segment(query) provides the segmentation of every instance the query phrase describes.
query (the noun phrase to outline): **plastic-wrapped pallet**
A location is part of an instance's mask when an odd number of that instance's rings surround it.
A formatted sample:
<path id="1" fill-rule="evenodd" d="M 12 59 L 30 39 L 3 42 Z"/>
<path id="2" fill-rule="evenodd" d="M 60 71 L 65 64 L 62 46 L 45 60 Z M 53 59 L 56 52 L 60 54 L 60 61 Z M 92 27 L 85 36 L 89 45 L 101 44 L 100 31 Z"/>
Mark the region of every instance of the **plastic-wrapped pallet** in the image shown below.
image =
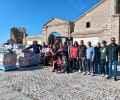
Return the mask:
<path id="1" fill-rule="evenodd" d="M 17 55 L 17 59 L 16 64 L 17 65 L 19 66 L 19 62 L 20 54 L 22 53 L 22 49 L 14 49 L 14 51 Z"/>
<path id="2" fill-rule="evenodd" d="M 11 70 L 17 69 L 16 65 L 16 61 L 17 55 L 16 54 L 12 54 L 3 52 L 4 53 L 0 53 L 0 70 L 8 71 Z"/>
<path id="3" fill-rule="evenodd" d="M 33 65 L 33 55 L 32 51 L 28 50 L 22 50 L 24 51 L 20 54 L 19 59 L 19 65 L 23 67 L 29 66 Z"/>

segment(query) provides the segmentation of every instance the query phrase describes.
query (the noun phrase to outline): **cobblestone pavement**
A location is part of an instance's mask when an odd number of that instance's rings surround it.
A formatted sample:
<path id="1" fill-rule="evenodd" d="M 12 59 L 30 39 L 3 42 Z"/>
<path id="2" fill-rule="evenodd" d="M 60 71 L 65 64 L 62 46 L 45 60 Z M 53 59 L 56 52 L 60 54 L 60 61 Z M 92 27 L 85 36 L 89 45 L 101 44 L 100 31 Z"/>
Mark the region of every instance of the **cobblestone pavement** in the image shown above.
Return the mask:
<path id="1" fill-rule="evenodd" d="M 101 75 L 95 76 L 93 76 L 83 75 L 78 72 L 73 73 L 69 74 L 62 74 L 52 73 L 52 68 L 47 68 L 41 69 L 40 65 L 36 67 L 26 68 L 20 68 L 16 71 L 4 72 L 0 72 L 0 100 L 120 100 L 120 80 L 116 82 L 112 79 L 110 80 L 108 80 L 104 77 L 99 76 Z"/>

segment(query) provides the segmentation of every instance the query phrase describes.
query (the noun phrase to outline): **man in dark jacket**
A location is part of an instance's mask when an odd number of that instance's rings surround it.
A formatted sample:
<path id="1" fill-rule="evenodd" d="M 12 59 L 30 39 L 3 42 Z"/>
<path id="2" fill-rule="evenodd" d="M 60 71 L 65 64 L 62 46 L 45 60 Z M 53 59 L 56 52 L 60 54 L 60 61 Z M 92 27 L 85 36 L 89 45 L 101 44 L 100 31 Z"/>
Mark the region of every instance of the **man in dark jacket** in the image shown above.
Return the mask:
<path id="1" fill-rule="evenodd" d="M 81 39 L 80 44 L 78 47 L 78 54 L 79 68 L 79 72 L 82 72 L 83 70 L 83 75 L 87 74 L 85 73 L 86 71 L 86 66 L 85 62 L 86 58 L 86 46 L 84 45 L 84 41 L 82 40 Z"/>
<path id="2" fill-rule="evenodd" d="M 100 52 L 101 45 L 100 42 L 98 42 L 96 47 L 94 47 L 95 51 L 95 55 L 94 64 L 94 73 L 97 74 L 98 74 L 98 71 L 100 74 L 101 70 L 101 66 L 100 68 L 101 65 L 100 60 L 101 57 L 99 56 L 101 55 Z"/>
<path id="3" fill-rule="evenodd" d="M 33 44 L 25 49 L 31 49 L 32 48 L 33 49 L 34 57 L 34 64 L 37 65 L 40 63 L 40 51 L 42 46 L 38 44 L 37 45 L 37 41 L 33 41 Z"/>
<path id="4" fill-rule="evenodd" d="M 109 77 L 106 79 L 110 79 L 112 76 L 112 64 L 114 64 L 114 80 L 117 81 L 118 80 L 117 77 L 117 72 L 118 58 L 118 52 L 120 55 L 120 49 L 119 44 L 118 46 L 115 42 L 115 38 L 113 36 L 111 39 L 111 43 L 112 44 L 108 45 L 107 50 L 107 58 L 106 58 L 109 62 Z"/>

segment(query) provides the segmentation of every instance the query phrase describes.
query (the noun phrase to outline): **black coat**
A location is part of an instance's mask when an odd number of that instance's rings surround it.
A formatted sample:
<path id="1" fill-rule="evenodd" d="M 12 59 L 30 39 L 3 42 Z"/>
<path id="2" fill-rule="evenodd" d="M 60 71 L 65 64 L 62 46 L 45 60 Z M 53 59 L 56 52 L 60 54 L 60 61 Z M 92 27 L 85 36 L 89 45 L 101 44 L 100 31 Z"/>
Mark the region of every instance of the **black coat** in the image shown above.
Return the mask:
<path id="1" fill-rule="evenodd" d="M 41 48 L 42 46 L 38 44 L 34 45 L 36 44 L 34 44 L 30 46 L 25 49 L 29 49 L 33 48 L 33 53 L 36 54 L 40 53 Z"/>
<path id="2" fill-rule="evenodd" d="M 81 46 L 80 44 L 78 47 L 78 56 L 81 57 L 86 57 L 86 49 L 87 49 L 85 45 Z"/>
<path id="3" fill-rule="evenodd" d="M 119 45 L 115 44 L 113 45 L 111 44 L 107 46 L 107 54 L 108 60 L 118 60 L 118 53 L 120 53 L 120 49 Z"/>

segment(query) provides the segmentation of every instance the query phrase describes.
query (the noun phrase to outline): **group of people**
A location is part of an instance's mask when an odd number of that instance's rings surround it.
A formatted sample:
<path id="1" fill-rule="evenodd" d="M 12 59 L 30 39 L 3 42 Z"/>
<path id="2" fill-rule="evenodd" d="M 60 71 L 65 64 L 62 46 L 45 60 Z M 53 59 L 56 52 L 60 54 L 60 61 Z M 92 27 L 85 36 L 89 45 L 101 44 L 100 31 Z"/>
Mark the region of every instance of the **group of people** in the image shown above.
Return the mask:
<path id="1" fill-rule="evenodd" d="M 28 49 L 33 48 L 35 61 L 37 62 L 37 57 L 40 52 L 39 47 L 41 50 L 44 61 L 44 66 L 48 66 L 51 58 L 52 60 L 53 58 L 53 71 L 51 72 L 58 72 L 65 73 L 65 72 L 69 73 L 73 72 L 78 71 L 84 75 L 89 75 L 94 76 L 95 74 L 99 74 L 103 77 L 105 77 L 109 80 L 112 76 L 112 65 L 114 65 L 114 80 L 117 81 L 117 67 L 118 63 L 120 60 L 120 55 L 119 57 L 120 52 L 120 48 L 118 44 L 115 43 L 115 38 L 113 37 L 111 38 L 111 42 L 108 46 L 106 40 L 102 41 L 102 43 L 98 42 L 97 44 L 98 45 L 94 47 L 92 46 L 90 40 L 85 46 L 83 40 L 80 40 L 80 45 L 76 40 L 73 45 L 72 41 L 68 41 L 63 43 L 58 43 L 57 41 L 52 45 L 45 45 L 45 42 L 43 46 L 37 44 L 37 42 L 33 42 L 33 45 L 25 49 Z"/>

